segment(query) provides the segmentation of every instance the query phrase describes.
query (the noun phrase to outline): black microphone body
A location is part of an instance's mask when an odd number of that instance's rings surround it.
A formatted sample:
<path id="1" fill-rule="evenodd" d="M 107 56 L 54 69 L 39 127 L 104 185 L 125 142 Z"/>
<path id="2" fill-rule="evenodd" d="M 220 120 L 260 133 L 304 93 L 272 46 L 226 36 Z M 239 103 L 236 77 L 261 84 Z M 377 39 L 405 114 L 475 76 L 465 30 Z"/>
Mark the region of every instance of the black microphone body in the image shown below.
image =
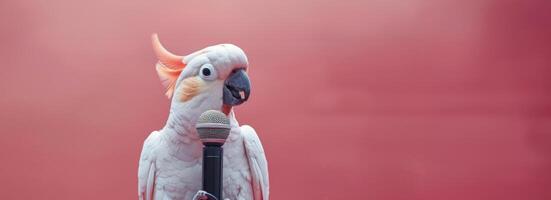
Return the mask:
<path id="1" fill-rule="evenodd" d="M 222 191 L 223 185 L 222 181 L 223 173 L 223 149 L 220 144 L 210 143 L 212 144 L 206 144 L 203 148 L 203 161 L 202 186 L 203 190 L 215 196 L 218 200 L 222 200 Z"/>

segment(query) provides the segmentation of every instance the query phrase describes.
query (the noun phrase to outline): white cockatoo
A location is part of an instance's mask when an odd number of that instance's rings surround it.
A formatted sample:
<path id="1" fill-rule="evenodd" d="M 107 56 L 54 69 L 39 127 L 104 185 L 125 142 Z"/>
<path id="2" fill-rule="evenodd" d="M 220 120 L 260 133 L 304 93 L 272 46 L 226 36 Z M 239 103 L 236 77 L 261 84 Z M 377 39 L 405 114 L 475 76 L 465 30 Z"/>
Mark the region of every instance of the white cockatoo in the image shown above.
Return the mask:
<path id="1" fill-rule="evenodd" d="M 246 55 L 239 47 L 231 44 L 222 44 L 208 47 L 186 56 L 180 56 L 172 54 L 163 47 L 155 33 L 152 37 L 154 51 L 159 61 L 156 65 L 156 69 L 161 80 L 166 89 L 166 94 L 171 100 L 170 113 L 165 126 L 160 131 L 154 131 L 145 139 L 139 162 L 138 177 L 138 191 L 139 199 L 172 200 L 178 199 L 189 200 L 196 198 L 204 198 L 204 191 L 201 191 L 202 181 L 202 144 L 196 131 L 195 126 L 198 117 L 207 110 L 219 110 L 226 114 L 230 121 L 231 131 L 224 145 L 223 170 L 223 199 L 240 200 L 268 200 L 269 192 L 269 184 L 267 162 L 262 145 L 254 129 L 246 125 L 240 127 L 231 108 L 248 100 L 250 92 L 250 82 L 247 74 L 248 62 Z"/>

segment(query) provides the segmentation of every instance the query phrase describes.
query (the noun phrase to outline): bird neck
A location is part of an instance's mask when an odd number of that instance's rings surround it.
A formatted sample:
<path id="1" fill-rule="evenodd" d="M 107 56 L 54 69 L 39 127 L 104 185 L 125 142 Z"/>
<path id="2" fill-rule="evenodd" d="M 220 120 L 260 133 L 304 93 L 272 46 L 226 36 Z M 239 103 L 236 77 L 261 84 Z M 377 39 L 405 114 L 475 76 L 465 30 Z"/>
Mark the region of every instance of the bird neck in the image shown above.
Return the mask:
<path id="1" fill-rule="evenodd" d="M 189 143 L 192 141 L 199 140 L 195 127 L 195 124 L 200 113 L 199 114 L 190 112 L 188 113 L 178 112 L 174 112 L 171 110 L 167 121 L 165 126 L 162 130 L 174 141 L 179 141 L 183 143 Z"/>

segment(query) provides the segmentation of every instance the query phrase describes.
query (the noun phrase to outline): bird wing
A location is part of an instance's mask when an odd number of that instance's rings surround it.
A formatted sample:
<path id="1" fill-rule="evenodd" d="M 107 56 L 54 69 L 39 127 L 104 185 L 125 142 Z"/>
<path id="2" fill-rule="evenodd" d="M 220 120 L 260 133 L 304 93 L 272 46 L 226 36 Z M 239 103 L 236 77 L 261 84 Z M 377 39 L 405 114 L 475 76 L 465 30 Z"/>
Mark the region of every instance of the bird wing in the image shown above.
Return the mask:
<path id="1" fill-rule="evenodd" d="M 143 148 L 141 153 L 138 170 L 138 194 L 140 200 L 149 200 L 153 199 L 153 194 L 155 182 L 155 170 L 154 150 L 159 142 L 159 132 L 153 131 L 144 142 Z"/>
<path id="2" fill-rule="evenodd" d="M 254 129 L 247 125 L 243 125 L 245 126 L 241 126 L 241 132 L 243 136 L 246 155 L 248 159 L 249 166 L 251 170 L 253 191 L 254 196 L 254 200 L 268 200 L 269 192 L 269 181 L 267 161 L 261 142 Z"/>

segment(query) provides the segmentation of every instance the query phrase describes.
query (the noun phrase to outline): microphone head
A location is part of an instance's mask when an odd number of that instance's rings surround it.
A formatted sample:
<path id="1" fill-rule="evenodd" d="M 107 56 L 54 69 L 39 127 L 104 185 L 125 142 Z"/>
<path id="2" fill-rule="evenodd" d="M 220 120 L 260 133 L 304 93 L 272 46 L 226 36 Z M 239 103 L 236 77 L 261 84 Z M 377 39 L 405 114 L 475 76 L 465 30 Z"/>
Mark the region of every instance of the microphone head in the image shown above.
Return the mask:
<path id="1" fill-rule="evenodd" d="M 200 115 L 197 121 L 196 126 L 197 132 L 202 142 L 205 144 L 223 145 L 230 132 L 230 128 L 231 129 L 229 120 L 224 113 L 214 110 L 208 110 Z"/>

